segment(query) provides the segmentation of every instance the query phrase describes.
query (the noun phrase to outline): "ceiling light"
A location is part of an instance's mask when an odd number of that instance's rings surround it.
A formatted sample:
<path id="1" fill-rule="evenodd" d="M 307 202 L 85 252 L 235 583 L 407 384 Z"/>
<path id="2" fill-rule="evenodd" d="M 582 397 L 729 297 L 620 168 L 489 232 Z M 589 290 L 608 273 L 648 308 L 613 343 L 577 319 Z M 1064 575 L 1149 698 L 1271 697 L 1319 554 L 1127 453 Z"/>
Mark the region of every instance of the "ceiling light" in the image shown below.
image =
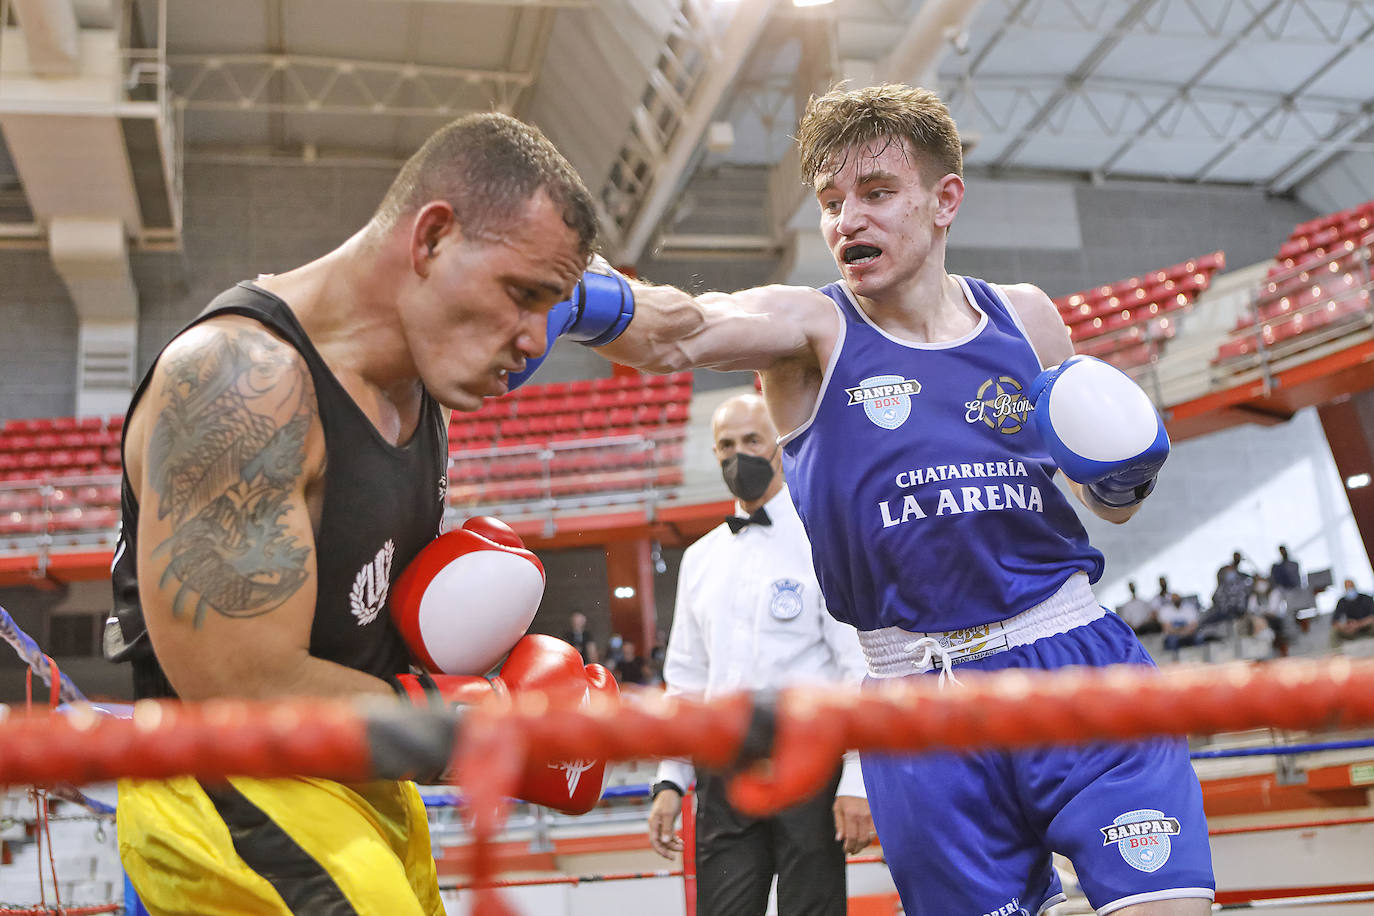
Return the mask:
<path id="1" fill-rule="evenodd" d="M 833 2 L 833 0 L 793 0 L 794 7 L 809 7 L 823 5 Z"/>
<path id="2" fill-rule="evenodd" d="M 1348 489 L 1354 489 L 1363 488 L 1369 486 L 1371 482 L 1371 475 L 1367 473 L 1362 473 L 1348 477 L 1345 482 Z"/>
<path id="3" fill-rule="evenodd" d="M 621 599 L 633 598 L 637 591 L 632 587 L 626 586 L 622 586 L 614 588 L 614 597 Z"/>

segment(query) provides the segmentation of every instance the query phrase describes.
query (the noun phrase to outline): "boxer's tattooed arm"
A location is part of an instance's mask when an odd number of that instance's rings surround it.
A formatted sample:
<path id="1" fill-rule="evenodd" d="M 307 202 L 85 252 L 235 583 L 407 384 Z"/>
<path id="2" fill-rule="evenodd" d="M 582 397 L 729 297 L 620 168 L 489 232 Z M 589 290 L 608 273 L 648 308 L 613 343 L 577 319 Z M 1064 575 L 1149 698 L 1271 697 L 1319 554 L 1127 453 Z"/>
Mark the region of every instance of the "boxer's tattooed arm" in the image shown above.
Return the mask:
<path id="1" fill-rule="evenodd" d="M 292 596 L 307 579 L 311 547 L 302 544 L 283 521 L 303 475 L 307 437 L 317 412 L 312 379 L 293 349 L 263 331 L 236 329 L 214 335 L 211 342 L 169 359 L 163 368 L 165 404 L 152 431 L 147 454 L 148 480 L 158 496 L 158 519 L 171 518 L 173 532 L 153 553 L 169 558 L 160 585 L 177 582 L 171 610 L 176 618 L 190 613 L 195 628 L 203 622 L 207 609 L 229 617 L 251 617 L 273 610 Z"/>

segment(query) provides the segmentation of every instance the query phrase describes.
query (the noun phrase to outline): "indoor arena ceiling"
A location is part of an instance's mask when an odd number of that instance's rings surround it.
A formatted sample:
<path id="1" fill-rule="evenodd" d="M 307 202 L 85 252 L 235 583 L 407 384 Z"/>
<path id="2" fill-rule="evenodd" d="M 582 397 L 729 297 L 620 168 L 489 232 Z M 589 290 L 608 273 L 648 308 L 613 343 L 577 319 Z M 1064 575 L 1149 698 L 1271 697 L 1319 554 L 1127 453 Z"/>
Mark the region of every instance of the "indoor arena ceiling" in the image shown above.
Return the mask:
<path id="1" fill-rule="evenodd" d="M 471 110 L 501 109 L 538 123 L 567 154 L 599 197 L 612 248 L 622 262 L 680 252 L 756 255 L 779 250 L 781 233 L 801 206 L 790 139 L 800 105 L 810 93 L 840 78 L 934 82 L 953 110 L 968 143 L 967 168 L 977 174 L 1240 183 L 1287 193 L 1339 157 L 1374 150 L 1374 4 L 1355 0 L 847 0 L 800 8 L 788 0 L 491 0 L 131 0 L 142 43 L 156 45 L 159 11 L 165 4 L 167 60 L 189 160 L 283 158 L 341 162 L 398 162 L 442 121 Z"/>

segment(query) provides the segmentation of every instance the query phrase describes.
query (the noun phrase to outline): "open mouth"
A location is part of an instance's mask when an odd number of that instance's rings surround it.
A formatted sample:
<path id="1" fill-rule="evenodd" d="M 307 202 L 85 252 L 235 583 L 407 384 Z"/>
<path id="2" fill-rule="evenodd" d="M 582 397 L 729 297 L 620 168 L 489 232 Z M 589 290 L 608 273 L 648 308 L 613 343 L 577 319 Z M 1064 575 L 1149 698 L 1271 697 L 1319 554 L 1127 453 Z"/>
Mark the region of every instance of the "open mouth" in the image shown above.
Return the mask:
<path id="1" fill-rule="evenodd" d="M 879 248 L 865 244 L 855 244 L 844 249 L 842 253 L 843 261 L 849 265 L 860 265 L 868 263 L 880 256 L 882 252 Z"/>

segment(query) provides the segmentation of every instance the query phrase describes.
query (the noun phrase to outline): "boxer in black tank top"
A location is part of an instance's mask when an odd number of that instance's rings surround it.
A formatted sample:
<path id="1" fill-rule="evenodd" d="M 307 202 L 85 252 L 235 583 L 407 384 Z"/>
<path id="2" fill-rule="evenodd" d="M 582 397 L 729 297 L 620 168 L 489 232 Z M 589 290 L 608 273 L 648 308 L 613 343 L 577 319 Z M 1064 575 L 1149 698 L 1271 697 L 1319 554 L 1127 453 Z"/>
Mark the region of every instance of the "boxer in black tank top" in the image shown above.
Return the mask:
<path id="1" fill-rule="evenodd" d="M 446 490 L 447 430 L 441 408 L 427 392 L 422 397 L 421 416 L 411 440 L 402 447 L 385 441 L 327 366 L 284 301 L 251 284 L 243 282 L 217 297 L 187 328 L 220 315 L 239 315 L 258 321 L 302 355 L 314 386 L 316 407 L 324 433 L 326 474 L 322 512 L 315 533 L 317 576 L 314 618 L 308 653 L 384 679 L 408 670 L 408 652 L 385 609 L 390 583 L 421 548 L 439 532 Z M 112 571 L 117 610 L 107 623 L 106 650 L 111 660 L 133 662 L 136 698 L 176 696 L 154 654 L 139 600 L 136 565 L 139 506 L 125 474 L 120 492 L 124 521 Z M 151 377 L 151 372 L 136 391 L 128 414 L 135 411 Z M 227 580 L 220 588 L 232 589 L 236 583 Z"/>
<path id="2" fill-rule="evenodd" d="M 220 296 L 162 350 L 134 397 L 124 432 L 123 528 L 112 571 L 116 607 L 106 628 L 105 651 L 112 660 L 132 662 L 137 695 L 194 701 L 222 697 L 394 695 L 385 679 L 408 668 L 408 652 L 390 617 L 387 594 L 409 560 L 438 533 L 446 497 L 447 409 L 474 410 L 507 390 L 506 376 L 544 352 L 549 310 L 567 296 L 589 261 L 596 231 L 593 201 L 571 167 L 536 130 L 504 115 L 466 117 L 438 130 L 403 168 L 371 221 L 339 248 L 293 271 L 238 285 Z M 209 786 L 184 778 L 119 782 L 120 859 L 149 913 L 360 914 L 442 914 L 423 803 L 413 782 L 386 780 L 347 785 L 326 780 L 234 778 Z"/>

